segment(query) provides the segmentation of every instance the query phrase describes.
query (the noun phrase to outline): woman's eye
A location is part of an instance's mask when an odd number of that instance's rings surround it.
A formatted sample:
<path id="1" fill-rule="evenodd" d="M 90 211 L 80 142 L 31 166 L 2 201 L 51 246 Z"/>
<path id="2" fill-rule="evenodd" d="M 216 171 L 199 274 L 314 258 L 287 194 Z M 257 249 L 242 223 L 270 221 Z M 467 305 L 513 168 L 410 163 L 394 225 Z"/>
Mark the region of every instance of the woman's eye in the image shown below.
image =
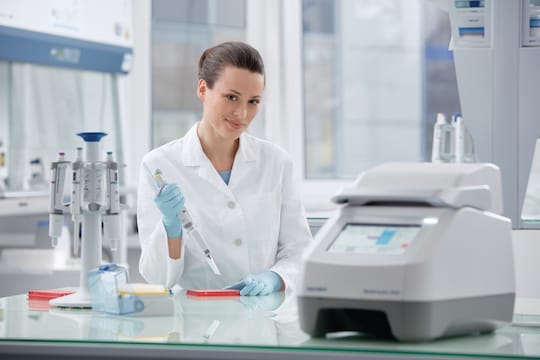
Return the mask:
<path id="1" fill-rule="evenodd" d="M 248 101 L 252 104 L 256 105 L 260 104 L 260 100 L 258 99 L 255 99 Z"/>
<path id="2" fill-rule="evenodd" d="M 236 101 L 238 99 L 236 95 L 227 95 L 227 99 L 232 101 Z"/>

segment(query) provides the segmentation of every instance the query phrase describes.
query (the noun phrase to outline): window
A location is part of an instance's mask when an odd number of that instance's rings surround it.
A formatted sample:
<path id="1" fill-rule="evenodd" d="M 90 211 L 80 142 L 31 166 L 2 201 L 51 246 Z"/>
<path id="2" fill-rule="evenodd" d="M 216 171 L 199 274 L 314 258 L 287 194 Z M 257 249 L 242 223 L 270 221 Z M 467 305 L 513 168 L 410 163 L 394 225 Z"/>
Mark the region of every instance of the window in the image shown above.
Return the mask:
<path id="1" fill-rule="evenodd" d="M 118 109 L 117 78 L 114 74 L 91 71 L 43 66 L 25 63 L 0 61 L 0 158 L 0 181 L 3 181 L 7 192 L 16 193 L 45 193 L 49 191 L 50 173 L 50 163 L 55 161 L 59 151 L 65 151 L 67 160 L 74 160 L 77 147 L 82 147 L 83 141 L 75 134 L 85 131 L 105 131 L 108 135 L 100 142 L 104 157 L 106 151 L 113 151 L 118 163 L 124 163 L 120 143 L 120 119 Z"/>
<path id="2" fill-rule="evenodd" d="M 381 0 L 302 0 L 303 22 L 304 150 L 305 180 L 338 179 L 353 179 L 361 172 L 374 165 L 389 161 L 430 161 L 432 125 L 437 112 L 453 113 L 460 110 L 452 55 L 447 49 L 450 35 L 448 15 L 420 1 Z"/>
<path id="3" fill-rule="evenodd" d="M 244 41 L 246 29 L 246 8 L 244 0 L 230 0 L 226 1 L 206 0 L 152 0 L 152 123 L 152 147 L 156 147 L 184 135 L 195 122 L 201 119 L 202 107 L 196 95 L 197 77 L 197 66 L 200 55 L 206 48 L 224 41 Z"/>

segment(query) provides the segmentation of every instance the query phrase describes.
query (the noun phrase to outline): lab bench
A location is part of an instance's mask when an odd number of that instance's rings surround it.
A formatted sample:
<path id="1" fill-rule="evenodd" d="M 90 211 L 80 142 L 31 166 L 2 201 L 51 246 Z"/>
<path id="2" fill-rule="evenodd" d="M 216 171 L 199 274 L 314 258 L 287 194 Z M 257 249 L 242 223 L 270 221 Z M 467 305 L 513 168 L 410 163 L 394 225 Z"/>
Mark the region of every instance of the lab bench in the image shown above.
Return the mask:
<path id="1" fill-rule="evenodd" d="M 514 318 L 523 325 L 509 325 L 499 329 L 493 333 L 456 337 L 421 343 L 404 343 L 370 337 L 359 333 L 335 333 L 323 338 L 311 338 L 301 330 L 298 323 L 296 298 L 293 293 L 279 293 L 258 297 L 240 297 L 220 299 L 203 299 L 186 296 L 185 292 L 180 292 L 174 296 L 171 312 L 157 316 L 131 315 L 113 315 L 85 310 L 49 309 L 47 303 L 28 301 L 26 294 L 0 298 L 0 358 L 33 359 L 95 359 L 99 358 L 130 359 L 142 358 L 163 359 L 348 359 L 431 359 L 500 358 L 523 359 L 540 358 L 540 316 L 516 314 Z"/>

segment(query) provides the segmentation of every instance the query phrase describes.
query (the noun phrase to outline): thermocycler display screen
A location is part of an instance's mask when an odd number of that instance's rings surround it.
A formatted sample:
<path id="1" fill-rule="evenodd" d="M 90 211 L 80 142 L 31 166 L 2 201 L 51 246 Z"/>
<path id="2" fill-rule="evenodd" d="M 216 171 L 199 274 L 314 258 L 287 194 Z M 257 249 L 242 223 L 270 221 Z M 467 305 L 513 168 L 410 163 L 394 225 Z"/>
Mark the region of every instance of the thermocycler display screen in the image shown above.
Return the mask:
<path id="1" fill-rule="evenodd" d="M 327 252 L 338 253 L 375 254 L 391 254 L 398 255 L 404 253 L 417 235 L 420 229 L 420 225 L 382 225 L 360 224 L 346 224 L 345 226 L 328 248 Z"/>

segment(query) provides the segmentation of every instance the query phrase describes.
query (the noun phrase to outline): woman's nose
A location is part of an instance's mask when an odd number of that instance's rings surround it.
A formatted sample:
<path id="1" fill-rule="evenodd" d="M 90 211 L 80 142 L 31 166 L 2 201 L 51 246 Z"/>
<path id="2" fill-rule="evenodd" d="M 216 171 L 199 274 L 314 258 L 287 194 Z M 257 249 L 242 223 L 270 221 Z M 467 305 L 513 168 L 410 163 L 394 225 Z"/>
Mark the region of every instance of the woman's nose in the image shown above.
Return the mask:
<path id="1" fill-rule="evenodd" d="M 245 118 L 246 114 L 247 114 L 247 110 L 245 105 L 238 105 L 233 111 L 233 115 L 239 118 Z"/>

